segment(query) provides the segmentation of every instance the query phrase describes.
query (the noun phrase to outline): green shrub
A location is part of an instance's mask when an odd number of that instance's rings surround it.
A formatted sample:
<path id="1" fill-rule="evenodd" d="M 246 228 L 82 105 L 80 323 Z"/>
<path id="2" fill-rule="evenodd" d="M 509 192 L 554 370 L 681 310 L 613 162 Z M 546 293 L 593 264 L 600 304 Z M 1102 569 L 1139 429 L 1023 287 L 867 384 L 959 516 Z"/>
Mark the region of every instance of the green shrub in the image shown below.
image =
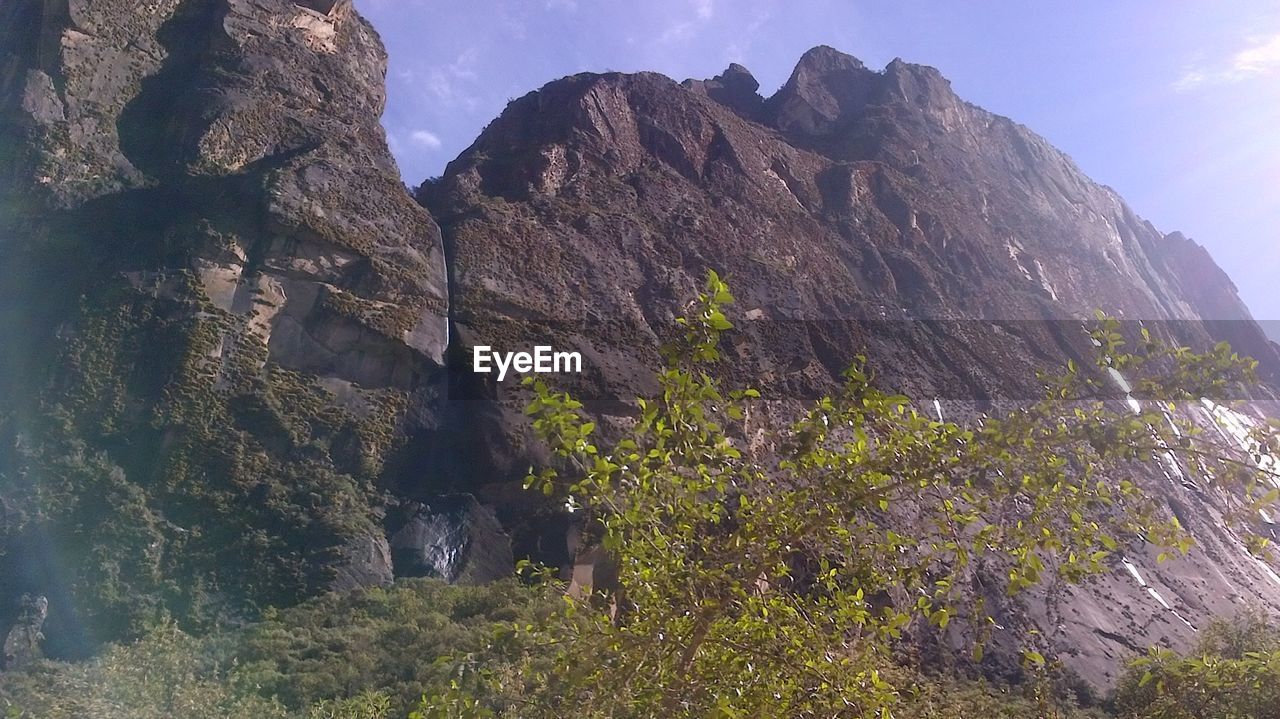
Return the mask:
<path id="1" fill-rule="evenodd" d="M 1156 647 L 1146 656 L 1133 662 L 1117 686 L 1116 705 L 1121 717 L 1133 719 L 1280 719 L 1280 627 L 1274 619 L 1258 611 L 1250 611 L 1228 620 L 1218 620 L 1205 629 L 1195 649 L 1185 656 Z"/>
<path id="2" fill-rule="evenodd" d="M 526 643 L 558 646 L 549 672 L 522 670 L 515 690 L 529 702 L 516 708 L 471 703 L 484 697 L 457 687 L 424 703 L 424 717 L 455 715 L 533 717 L 886 717 L 898 714 L 919 682 L 912 674 L 894 679 L 894 653 L 910 626 L 945 633 L 954 621 L 981 661 L 983 632 L 995 622 L 971 589 L 978 581 L 1014 594 L 1054 577 L 1071 583 L 1108 569 L 1105 560 L 1127 543 L 1147 541 L 1171 552 L 1189 551 L 1191 539 L 1142 487 L 1162 453 L 1179 454 L 1205 471 L 1212 486 L 1228 488 L 1244 518 L 1280 498 L 1250 465 L 1180 419 L 1168 420 L 1159 401 L 1136 413 L 1109 396 L 1107 373 L 1123 370 L 1145 398 L 1170 401 L 1205 396 L 1207 389 L 1252 380 L 1255 363 L 1238 357 L 1223 343 L 1204 355 L 1160 343 L 1145 332 L 1130 354 L 1117 321 L 1102 317 L 1094 333 L 1095 361 L 1043 377 L 1043 399 L 968 426 L 936 420 L 915 410 L 910 398 L 882 391 L 861 358 L 845 371 L 845 386 L 799 413 L 789 426 L 758 426 L 751 419 L 765 412 L 754 389 L 726 387 L 709 366 L 719 358 L 733 296 L 720 278 L 710 272 L 703 292 L 680 323 L 684 336 L 664 353 L 669 363 L 657 376 L 658 392 L 636 401 L 637 415 L 620 437 L 599 439 L 581 401 L 532 377 L 525 381 L 535 392 L 526 412 L 559 463 L 532 471 L 526 486 L 566 502 L 596 533 L 617 574 L 587 598 L 572 595 L 559 619 L 529 633 Z M 920 716 L 1056 713 L 1046 698 L 1028 706 L 971 688 L 970 707 L 928 708 L 927 694 L 915 701 Z M 1052 662 L 1028 647 L 1024 660 L 1038 672 Z M 502 675 L 480 685 L 504 687 Z"/>
<path id="3" fill-rule="evenodd" d="M 422 695 L 444 692 L 467 654 L 482 652 L 500 662 L 494 642 L 507 626 L 537 621 L 551 603 L 542 592 L 508 581 L 480 587 L 448 586 L 437 580 L 406 580 L 389 589 L 372 589 L 347 595 L 326 595 L 290 609 L 270 612 L 264 621 L 237 631 L 221 631 L 198 639 L 165 624 L 134 643 L 107 646 L 98 657 L 83 663 L 43 662 L 26 671 L 0 674 L 0 711 L 9 708 L 21 719 L 67 719 L 98 716 L 113 719 L 223 718 L 379 719 L 404 716 Z"/>
<path id="4" fill-rule="evenodd" d="M 1074 706 L 1070 700 L 1046 696 L 1034 686 L 1016 687 L 1002 687 L 981 682 L 935 679 L 914 682 L 914 690 L 908 692 L 893 714 L 894 719 L 1080 719 L 1106 716 L 1099 712 L 1087 712 Z M 913 686 L 912 681 L 900 679 L 896 682 L 902 686 Z"/>
<path id="5" fill-rule="evenodd" d="M 368 689 L 385 690 L 397 711 L 413 705 L 423 694 L 445 688 L 466 654 L 491 650 L 496 632 L 507 625 L 537 621 L 539 613 L 548 614 L 550 601 L 540 592 L 509 581 L 478 587 L 449 586 L 435 580 L 406 580 L 389 589 L 373 589 L 345 596 L 331 595 L 270 615 L 266 620 L 242 633 L 235 654 L 237 680 L 255 686 L 265 696 L 276 696 L 286 705 L 297 709 L 327 698 L 355 696 Z"/>
<path id="6" fill-rule="evenodd" d="M 282 719 L 288 715 L 281 703 L 258 696 L 229 682 L 201 642 L 171 627 L 158 629 L 133 644 L 108 647 L 98 658 L 79 664 L 45 662 L 23 672 L 0 675 L 0 706 L 21 719 L 78 719 L 86 716 L 119 719 L 227 719 L 247 717 L 258 719 Z"/>

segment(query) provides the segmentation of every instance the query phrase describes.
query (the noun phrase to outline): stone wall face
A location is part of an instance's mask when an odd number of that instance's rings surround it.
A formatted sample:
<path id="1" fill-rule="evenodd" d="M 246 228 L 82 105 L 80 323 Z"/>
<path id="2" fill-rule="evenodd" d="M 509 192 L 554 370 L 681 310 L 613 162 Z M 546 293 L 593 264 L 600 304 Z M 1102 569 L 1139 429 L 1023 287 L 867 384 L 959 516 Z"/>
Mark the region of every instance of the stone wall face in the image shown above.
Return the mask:
<path id="1" fill-rule="evenodd" d="M 206 621 L 302 597 L 331 585 L 389 582 L 391 569 L 381 525 L 381 486 L 402 440 L 426 410 L 447 342 L 447 293 L 440 233 L 402 184 L 380 125 L 386 59 L 380 40 L 348 3 L 295 3 L 282 0 L 170 0 L 159 2 L 20 1 L 0 10 L 1 125 L 0 293 L 6 305 L 4 334 L 15 339 L 0 359 L 7 404 L 3 424 L 7 540 L 23 550 L 5 553 L 4 606 L 25 590 L 51 596 L 50 634 L 74 646 L 128 633 L 164 609 Z M 86 463 L 105 476 L 105 496 L 89 497 L 85 480 L 55 504 L 36 488 L 76 476 Z M 136 554 L 109 568 L 92 551 L 125 535 L 139 544 Z M 60 554 L 72 557 L 63 577 L 50 576 L 48 562 Z M 110 591 L 56 591 L 58 584 L 92 585 L 112 583 Z M 90 524 L 71 532 L 72 515 Z"/>

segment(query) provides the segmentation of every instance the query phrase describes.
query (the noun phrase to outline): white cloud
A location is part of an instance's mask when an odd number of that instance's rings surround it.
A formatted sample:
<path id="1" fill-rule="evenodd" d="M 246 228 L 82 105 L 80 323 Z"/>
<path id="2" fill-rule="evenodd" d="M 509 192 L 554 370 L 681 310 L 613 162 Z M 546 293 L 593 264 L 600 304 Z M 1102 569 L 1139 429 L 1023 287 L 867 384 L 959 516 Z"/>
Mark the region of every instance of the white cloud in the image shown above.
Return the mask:
<path id="1" fill-rule="evenodd" d="M 693 22 L 689 21 L 685 21 L 672 24 L 667 27 L 659 37 L 658 42 L 662 44 L 667 44 L 687 41 L 692 35 L 695 28 Z"/>
<path id="2" fill-rule="evenodd" d="M 1173 88 L 1180 92 L 1190 91 L 1204 86 L 1234 84 L 1257 78 L 1269 76 L 1280 72 L 1280 33 L 1267 37 L 1256 37 L 1251 39 L 1247 46 L 1237 51 L 1220 63 L 1213 65 L 1200 65 L 1189 68 L 1173 83 Z"/>
<path id="3" fill-rule="evenodd" d="M 1232 65 L 1234 72 L 1243 77 L 1262 74 L 1268 74 L 1280 68 L 1280 34 L 1277 34 L 1239 52 L 1234 56 Z"/>
<path id="4" fill-rule="evenodd" d="M 710 19 L 714 13 L 714 0 L 693 0 L 694 9 L 696 14 L 699 19 L 704 20 Z"/>
<path id="5" fill-rule="evenodd" d="M 1184 92 L 1192 90 L 1205 84 L 1209 79 L 1205 71 L 1198 69 L 1191 69 L 1184 72 L 1182 76 L 1173 83 L 1173 88 L 1179 92 Z"/>
<path id="6" fill-rule="evenodd" d="M 472 48 L 460 54 L 452 63 L 429 68 L 424 79 L 425 88 L 433 94 L 440 103 L 450 107 L 458 106 L 473 107 L 478 100 L 474 95 L 466 90 L 466 86 L 475 84 L 479 74 L 476 69 L 479 52 L 477 48 Z"/>
<path id="7" fill-rule="evenodd" d="M 743 62 L 747 59 L 748 49 L 756 43 L 760 35 L 760 31 L 772 18 L 771 12 L 767 10 L 761 10 L 756 13 L 746 28 L 736 35 L 736 40 L 726 48 L 726 58 L 733 62 Z"/>
<path id="8" fill-rule="evenodd" d="M 432 132 L 425 130 L 416 130 L 411 133 L 410 138 L 414 144 L 424 148 L 433 150 L 438 149 L 442 146 L 442 142 L 438 135 Z"/>

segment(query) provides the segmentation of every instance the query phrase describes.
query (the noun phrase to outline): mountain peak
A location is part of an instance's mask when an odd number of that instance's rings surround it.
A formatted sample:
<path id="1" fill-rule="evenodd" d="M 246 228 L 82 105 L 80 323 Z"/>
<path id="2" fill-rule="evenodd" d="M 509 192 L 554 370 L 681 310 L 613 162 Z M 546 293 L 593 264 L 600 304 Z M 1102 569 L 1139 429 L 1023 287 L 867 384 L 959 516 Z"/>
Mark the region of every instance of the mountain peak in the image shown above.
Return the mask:
<path id="1" fill-rule="evenodd" d="M 731 63 L 723 72 L 708 80 L 686 80 L 681 84 L 687 88 L 704 94 L 747 119 L 759 119 L 763 112 L 764 100 L 758 93 L 760 83 L 747 68 L 737 63 Z"/>
<path id="2" fill-rule="evenodd" d="M 822 73 L 836 71 L 843 71 L 866 70 L 865 66 L 860 60 L 853 56 L 826 45 L 819 45 L 805 52 L 801 57 L 793 73 L 793 77 L 803 71 L 817 72 Z"/>
<path id="3" fill-rule="evenodd" d="M 722 73 L 713 79 L 727 85 L 733 85 L 745 87 L 749 87 L 752 93 L 759 89 L 759 83 L 753 75 L 747 68 L 740 64 L 735 62 L 730 64 Z"/>
<path id="4" fill-rule="evenodd" d="M 820 135 L 830 131 L 836 122 L 864 106 L 877 81 L 878 75 L 856 58 L 827 46 L 818 46 L 806 52 L 800 59 L 787 82 L 768 102 L 774 116 L 774 122 L 780 129 L 811 135 Z"/>

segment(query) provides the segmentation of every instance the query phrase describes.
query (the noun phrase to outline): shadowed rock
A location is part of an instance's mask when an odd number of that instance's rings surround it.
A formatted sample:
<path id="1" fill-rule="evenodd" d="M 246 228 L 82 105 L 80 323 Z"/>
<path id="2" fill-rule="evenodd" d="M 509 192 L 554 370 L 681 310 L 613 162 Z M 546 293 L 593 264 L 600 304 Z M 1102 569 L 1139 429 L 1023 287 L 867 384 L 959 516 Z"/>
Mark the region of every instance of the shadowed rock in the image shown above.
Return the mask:
<path id="1" fill-rule="evenodd" d="M 701 92 L 747 119 L 759 119 L 764 111 L 764 98 L 758 94 L 759 83 L 746 67 L 732 62 L 724 72 L 709 80 L 687 80 L 682 83 L 686 88 Z"/>
<path id="2" fill-rule="evenodd" d="M 47 617 L 49 604 L 46 596 L 22 596 L 19 614 L 16 621 L 9 630 L 3 643 L 3 654 L 0 658 L 0 671 L 18 670 L 26 667 L 41 657 L 40 646 L 43 639 L 42 628 Z"/>
<path id="3" fill-rule="evenodd" d="M 411 502 L 397 509 L 390 521 L 390 547 L 397 577 L 436 577 L 451 582 L 469 584 L 483 583 L 510 576 L 514 565 L 510 540 L 492 510 L 482 506 L 469 494 L 435 498 L 426 503 Z"/>

